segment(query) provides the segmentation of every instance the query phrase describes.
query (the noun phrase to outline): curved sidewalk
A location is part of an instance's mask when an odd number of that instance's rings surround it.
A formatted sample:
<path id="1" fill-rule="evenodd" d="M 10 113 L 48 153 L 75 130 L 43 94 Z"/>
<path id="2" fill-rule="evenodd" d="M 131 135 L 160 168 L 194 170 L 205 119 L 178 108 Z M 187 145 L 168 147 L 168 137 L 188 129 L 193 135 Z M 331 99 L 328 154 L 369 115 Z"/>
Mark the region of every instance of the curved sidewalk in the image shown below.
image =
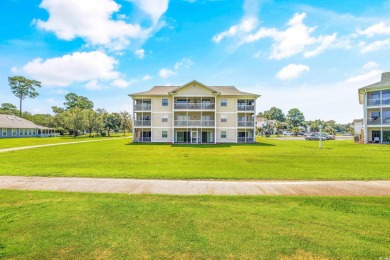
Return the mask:
<path id="1" fill-rule="evenodd" d="M 390 181 L 221 181 L 199 180 L 151 180 L 96 178 L 77 178 L 55 177 L 32 177 L 10 176 L 0 176 L 0 189 L 29 190 L 64 191 L 69 192 L 88 192 L 111 193 L 136 194 L 161 194 L 184 195 L 204 195 L 208 194 L 221 195 L 276 195 L 299 196 L 390 196 Z"/>

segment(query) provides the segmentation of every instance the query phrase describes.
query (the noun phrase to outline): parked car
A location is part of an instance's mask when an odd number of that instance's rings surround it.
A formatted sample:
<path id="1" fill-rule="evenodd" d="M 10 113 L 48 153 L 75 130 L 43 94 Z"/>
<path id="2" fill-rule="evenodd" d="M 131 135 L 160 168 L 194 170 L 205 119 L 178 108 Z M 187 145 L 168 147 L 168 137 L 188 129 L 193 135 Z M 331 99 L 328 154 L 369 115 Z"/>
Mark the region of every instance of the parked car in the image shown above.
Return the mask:
<path id="1" fill-rule="evenodd" d="M 323 135 L 321 135 L 317 133 L 314 133 L 310 135 L 307 135 L 305 139 L 308 140 L 327 140 L 327 138 Z"/>
<path id="2" fill-rule="evenodd" d="M 283 131 L 283 135 L 287 136 L 291 136 L 294 134 L 292 132 L 288 131 Z"/>

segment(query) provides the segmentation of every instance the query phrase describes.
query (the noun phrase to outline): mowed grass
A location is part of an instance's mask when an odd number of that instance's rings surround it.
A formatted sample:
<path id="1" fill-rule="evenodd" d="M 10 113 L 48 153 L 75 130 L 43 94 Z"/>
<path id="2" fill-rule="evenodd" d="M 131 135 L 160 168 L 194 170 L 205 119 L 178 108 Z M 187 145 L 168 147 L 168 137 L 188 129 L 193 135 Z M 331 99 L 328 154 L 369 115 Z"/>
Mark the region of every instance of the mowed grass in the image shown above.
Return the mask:
<path id="1" fill-rule="evenodd" d="M 0 258 L 49 259 L 87 259 L 164 258 L 189 259 L 200 258 L 223 259 L 227 258 L 244 259 L 315 259 L 319 258 L 350 259 L 378 259 L 390 256 L 390 198 L 366 197 L 256 197 L 184 196 L 130 195 L 12 191 L 0 191 Z"/>
<path id="2" fill-rule="evenodd" d="M 113 134 L 109 137 L 96 136 L 94 134 L 93 137 L 89 137 L 89 135 L 83 135 L 75 137 L 67 135 L 63 136 L 53 137 L 33 137 L 13 138 L 0 138 L 0 149 L 19 147 L 28 146 L 41 145 L 48 144 L 61 143 L 72 142 L 85 141 L 99 139 L 104 139 L 116 137 L 123 137 L 123 134 Z M 131 134 L 126 134 L 126 136 L 131 136 Z"/>
<path id="3" fill-rule="evenodd" d="M 356 144 L 350 141 L 326 141 L 322 150 L 318 149 L 318 143 L 313 141 L 287 141 L 259 139 L 260 143 L 252 144 L 186 145 L 154 144 L 132 144 L 129 138 L 116 140 L 37 148 L 32 149 L 0 153 L 0 175 L 50 176 L 135 178 L 154 179 L 281 179 L 292 180 L 296 179 L 317 180 L 348 180 L 390 179 L 389 162 L 390 146 L 384 145 L 368 145 Z"/>

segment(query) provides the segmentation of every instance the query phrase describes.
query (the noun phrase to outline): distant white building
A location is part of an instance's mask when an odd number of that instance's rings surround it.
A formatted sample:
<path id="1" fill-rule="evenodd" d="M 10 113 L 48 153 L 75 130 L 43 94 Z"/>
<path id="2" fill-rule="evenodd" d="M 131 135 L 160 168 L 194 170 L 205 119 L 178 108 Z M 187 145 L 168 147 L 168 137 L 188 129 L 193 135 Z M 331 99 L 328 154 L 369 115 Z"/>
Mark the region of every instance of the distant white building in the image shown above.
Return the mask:
<path id="1" fill-rule="evenodd" d="M 0 114 L 0 138 L 7 138 L 30 137 L 45 137 L 52 136 L 56 135 L 55 129 L 38 125 L 28 120 L 12 115 Z"/>
<path id="2" fill-rule="evenodd" d="M 272 130 L 272 134 L 276 134 L 277 132 L 277 128 L 275 127 L 271 127 L 274 126 L 276 124 L 277 120 L 269 120 L 263 117 L 257 116 L 256 117 L 256 128 L 263 128 L 269 126 L 270 126 Z"/>
<path id="3" fill-rule="evenodd" d="M 363 119 L 354 119 L 351 126 L 355 129 L 354 130 L 355 135 L 360 135 L 361 133 L 362 128 L 364 131 Z"/>

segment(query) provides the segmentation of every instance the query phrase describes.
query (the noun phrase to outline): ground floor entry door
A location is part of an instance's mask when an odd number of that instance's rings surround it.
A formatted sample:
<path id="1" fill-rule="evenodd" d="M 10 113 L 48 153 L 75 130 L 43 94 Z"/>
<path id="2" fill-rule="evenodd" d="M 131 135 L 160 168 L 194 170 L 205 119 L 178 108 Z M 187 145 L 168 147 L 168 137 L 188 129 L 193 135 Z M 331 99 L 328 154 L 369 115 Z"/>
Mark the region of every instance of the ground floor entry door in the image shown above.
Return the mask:
<path id="1" fill-rule="evenodd" d="M 191 143 L 198 143 L 198 132 L 196 131 L 192 131 L 191 134 L 192 140 L 191 138 Z"/>

